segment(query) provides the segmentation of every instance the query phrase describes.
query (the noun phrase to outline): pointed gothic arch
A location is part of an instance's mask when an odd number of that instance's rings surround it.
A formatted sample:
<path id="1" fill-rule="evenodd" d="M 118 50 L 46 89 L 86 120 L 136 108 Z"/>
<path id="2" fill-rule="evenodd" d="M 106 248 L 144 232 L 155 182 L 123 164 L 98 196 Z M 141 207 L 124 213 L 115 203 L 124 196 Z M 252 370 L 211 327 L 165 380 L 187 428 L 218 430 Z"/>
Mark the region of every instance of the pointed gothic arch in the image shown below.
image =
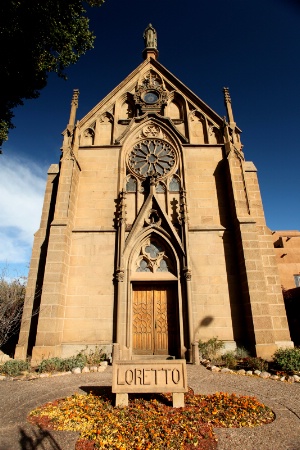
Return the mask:
<path id="1" fill-rule="evenodd" d="M 81 136 L 81 145 L 83 146 L 87 146 L 94 145 L 95 134 L 94 127 L 93 125 L 93 127 L 89 127 L 84 130 Z"/>
<path id="2" fill-rule="evenodd" d="M 127 343 L 132 353 L 132 357 L 147 355 L 181 356 L 183 352 L 183 339 L 182 296 L 180 280 L 180 256 L 172 244 L 161 231 L 152 227 L 147 227 L 139 236 L 129 252 L 127 271 L 128 276 L 127 287 Z"/>
<path id="3" fill-rule="evenodd" d="M 112 141 L 112 137 L 114 118 L 112 114 L 108 112 L 105 112 L 99 116 L 97 122 L 96 120 L 95 141 L 95 145 L 110 145 Z"/>

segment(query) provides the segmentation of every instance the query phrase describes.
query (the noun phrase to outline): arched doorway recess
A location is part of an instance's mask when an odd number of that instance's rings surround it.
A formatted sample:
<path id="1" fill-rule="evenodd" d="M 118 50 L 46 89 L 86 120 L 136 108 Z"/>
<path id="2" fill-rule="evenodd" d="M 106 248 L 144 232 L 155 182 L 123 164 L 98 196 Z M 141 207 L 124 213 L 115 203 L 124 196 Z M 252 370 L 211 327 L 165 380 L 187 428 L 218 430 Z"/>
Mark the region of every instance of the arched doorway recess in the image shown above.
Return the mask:
<path id="1" fill-rule="evenodd" d="M 180 332 L 179 309 L 178 283 L 176 262 L 171 250 L 166 243 L 152 234 L 146 238 L 142 244 L 135 253 L 132 266 L 131 275 L 131 333 L 132 353 L 133 357 L 144 356 L 149 356 L 178 357 L 180 353 Z"/>

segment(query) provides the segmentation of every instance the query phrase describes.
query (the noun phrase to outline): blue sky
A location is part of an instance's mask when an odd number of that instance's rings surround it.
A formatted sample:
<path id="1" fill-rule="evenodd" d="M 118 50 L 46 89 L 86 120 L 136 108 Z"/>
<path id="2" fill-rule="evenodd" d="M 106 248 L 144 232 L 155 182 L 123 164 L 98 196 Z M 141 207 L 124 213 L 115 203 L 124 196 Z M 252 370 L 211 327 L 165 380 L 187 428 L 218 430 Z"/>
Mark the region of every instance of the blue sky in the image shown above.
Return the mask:
<path id="1" fill-rule="evenodd" d="M 300 155 L 299 151 L 300 87 L 300 8 L 298 0 L 187 0 L 183 1 L 175 0 L 107 0 L 101 8 L 88 10 L 92 28 L 96 35 L 95 48 L 89 52 L 74 66 L 67 71 L 68 81 L 63 80 L 54 75 L 49 75 L 48 86 L 42 91 L 39 99 L 26 101 L 24 106 L 16 109 L 14 122 L 16 126 L 3 146 L 3 153 L 0 157 L 0 266 L 8 265 L 11 274 L 26 275 L 30 258 L 33 235 L 39 226 L 47 170 L 51 163 L 59 163 L 62 132 L 68 121 L 73 88 L 80 89 L 78 120 L 83 116 L 142 62 L 143 32 L 150 21 L 158 32 L 159 61 L 220 115 L 225 115 L 222 88 L 229 86 L 235 119 L 242 132 L 245 157 L 257 166 L 267 224 L 272 230 L 299 229 L 300 212 L 298 204 Z"/>

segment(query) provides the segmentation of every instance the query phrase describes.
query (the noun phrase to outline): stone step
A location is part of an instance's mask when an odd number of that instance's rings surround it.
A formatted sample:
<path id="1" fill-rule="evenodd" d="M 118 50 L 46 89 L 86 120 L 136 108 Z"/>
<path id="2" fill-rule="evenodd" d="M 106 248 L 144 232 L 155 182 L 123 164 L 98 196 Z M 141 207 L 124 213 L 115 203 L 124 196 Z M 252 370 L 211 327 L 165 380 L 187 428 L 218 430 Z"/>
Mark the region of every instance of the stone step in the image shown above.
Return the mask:
<path id="1" fill-rule="evenodd" d="M 167 360 L 176 359 L 175 356 L 167 355 L 132 355 L 132 360 Z"/>

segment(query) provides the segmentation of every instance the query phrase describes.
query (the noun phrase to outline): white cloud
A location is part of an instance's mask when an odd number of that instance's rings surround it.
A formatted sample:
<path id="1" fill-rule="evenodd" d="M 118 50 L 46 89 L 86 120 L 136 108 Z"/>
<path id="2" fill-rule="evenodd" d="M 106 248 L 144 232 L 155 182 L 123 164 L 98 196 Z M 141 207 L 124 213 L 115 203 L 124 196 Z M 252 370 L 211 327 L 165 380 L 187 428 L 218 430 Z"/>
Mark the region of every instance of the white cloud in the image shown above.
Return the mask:
<path id="1" fill-rule="evenodd" d="M 46 175 L 46 170 L 37 165 L 29 159 L 13 157 L 9 155 L 0 155 L 0 262 L 4 262 L 9 264 L 20 263 L 29 263 L 33 239 L 33 234 L 38 230 L 40 222 L 45 187 Z"/>

